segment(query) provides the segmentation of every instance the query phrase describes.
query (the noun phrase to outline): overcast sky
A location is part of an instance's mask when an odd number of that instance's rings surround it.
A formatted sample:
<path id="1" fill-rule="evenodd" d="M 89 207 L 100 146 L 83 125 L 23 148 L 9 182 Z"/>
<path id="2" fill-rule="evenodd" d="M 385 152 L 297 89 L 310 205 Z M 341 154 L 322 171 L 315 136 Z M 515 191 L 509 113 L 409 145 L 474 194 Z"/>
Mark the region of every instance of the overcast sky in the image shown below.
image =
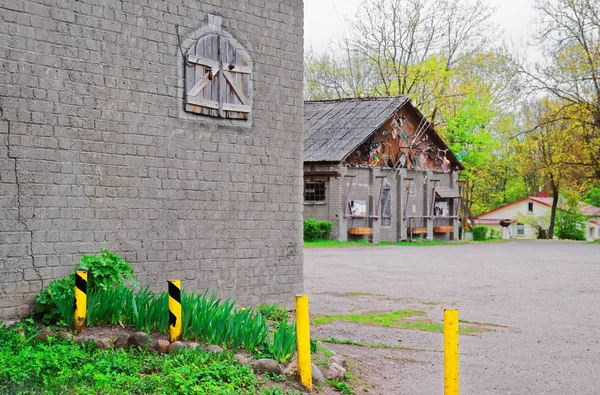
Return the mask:
<path id="1" fill-rule="evenodd" d="M 305 30 L 304 34 L 305 40 L 305 52 L 311 48 L 316 52 L 320 52 L 326 49 L 329 42 L 343 36 L 344 32 L 348 32 L 347 20 L 354 17 L 359 4 L 366 0 L 304 0 L 305 14 Z M 483 0 L 497 9 L 493 17 L 494 21 L 503 32 L 507 38 L 512 38 L 513 42 L 518 42 L 527 39 L 530 29 L 530 20 L 533 15 L 533 11 L 531 7 L 531 0 Z"/>

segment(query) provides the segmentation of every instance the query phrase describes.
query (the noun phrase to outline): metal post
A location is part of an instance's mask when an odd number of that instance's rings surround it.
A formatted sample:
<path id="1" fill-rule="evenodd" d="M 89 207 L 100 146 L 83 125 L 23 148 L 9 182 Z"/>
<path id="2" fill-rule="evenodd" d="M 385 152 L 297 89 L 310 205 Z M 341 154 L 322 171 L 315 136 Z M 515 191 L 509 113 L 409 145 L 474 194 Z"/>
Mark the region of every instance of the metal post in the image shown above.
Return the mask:
<path id="1" fill-rule="evenodd" d="M 458 310 L 450 309 L 446 309 L 444 312 L 444 395 L 459 395 L 459 362 L 458 339 Z"/>
<path id="2" fill-rule="evenodd" d="M 308 392 L 312 391 L 312 372 L 311 365 L 310 342 L 309 316 L 308 299 L 308 295 L 296 295 L 296 317 L 297 335 L 298 357 L 298 370 L 301 383 Z"/>
<path id="3" fill-rule="evenodd" d="M 168 280 L 169 320 L 169 334 L 170 342 L 180 340 L 182 328 L 181 288 L 180 280 Z"/>
<path id="4" fill-rule="evenodd" d="M 85 327 L 87 310 L 87 271 L 77 271 L 75 278 L 75 287 L 74 292 L 75 300 L 74 323 L 74 327 L 77 333 L 79 333 L 83 331 Z"/>

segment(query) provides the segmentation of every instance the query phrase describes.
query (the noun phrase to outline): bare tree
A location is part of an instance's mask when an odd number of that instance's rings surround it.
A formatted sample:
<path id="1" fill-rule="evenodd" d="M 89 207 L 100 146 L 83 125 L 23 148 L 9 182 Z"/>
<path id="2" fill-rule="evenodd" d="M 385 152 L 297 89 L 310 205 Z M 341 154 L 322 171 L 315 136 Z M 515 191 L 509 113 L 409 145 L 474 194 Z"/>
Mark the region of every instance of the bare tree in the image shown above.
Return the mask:
<path id="1" fill-rule="evenodd" d="M 306 64 L 307 73 L 305 86 L 309 97 L 315 97 L 323 94 L 336 96 L 379 95 L 389 96 L 403 94 L 410 95 L 416 105 L 429 116 L 430 122 L 435 123 L 439 112 L 439 103 L 448 92 L 448 87 L 456 69 L 467 63 L 465 59 L 482 50 L 490 43 L 493 29 L 489 20 L 492 10 L 481 1 L 461 0 L 369 0 L 360 6 L 353 21 L 350 36 L 334 53 L 319 57 L 309 54 Z"/>
<path id="2" fill-rule="evenodd" d="M 553 118 L 562 121 L 566 120 L 577 124 L 581 139 L 585 142 L 586 155 L 575 165 L 593 170 L 596 179 L 600 178 L 600 3 L 596 0 L 535 0 L 535 8 L 541 16 L 538 22 L 537 40 L 543 50 L 544 58 L 531 72 L 523 67 L 523 72 L 528 76 L 530 85 L 533 90 L 548 92 L 564 103 Z"/>

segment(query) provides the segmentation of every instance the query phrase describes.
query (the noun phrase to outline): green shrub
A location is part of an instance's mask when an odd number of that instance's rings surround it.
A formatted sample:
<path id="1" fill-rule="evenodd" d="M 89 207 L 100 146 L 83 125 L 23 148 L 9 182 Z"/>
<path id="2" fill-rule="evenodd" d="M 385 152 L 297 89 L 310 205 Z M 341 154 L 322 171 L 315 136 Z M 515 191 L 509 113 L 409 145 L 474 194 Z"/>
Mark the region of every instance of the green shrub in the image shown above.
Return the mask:
<path id="1" fill-rule="evenodd" d="M 484 226 L 475 226 L 472 228 L 473 240 L 476 241 L 485 241 L 487 237 L 488 228 Z"/>
<path id="2" fill-rule="evenodd" d="M 564 209 L 557 210 L 556 219 L 556 235 L 559 239 L 574 240 L 585 240 L 585 227 L 586 217 L 575 208 L 569 209 Z"/>
<path id="3" fill-rule="evenodd" d="M 501 237 L 501 231 L 490 228 L 488 228 L 489 233 L 488 231 L 487 239 L 490 240 L 500 239 Z"/>
<path id="4" fill-rule="evenodd" d="M 88 272 L 88 294 L 100 290 L 109 290 L 115 287 L 127 284 L 137 286 L 131 265 L 116 254 L 104 249 L 100 249 L 101 255 L 90 255 L 82 257 L 78 266 L 71 274 L 63 278 L 54 280 L 36 296 L 36 306 L 33 315 L 47 325 L 61 323 L 71 325 L 73 316 L 75 272 L 84 270 Z"/>
<path id="5" fill-rule="evenodd" d="M 332 222 L 326 221 L 319 221 L 315 219 L 309 218 L 304 220 L 304 240 L 306 241 L 325 240 L 329 240 L 330 238 L 332 227 L 333 226 Z"/>

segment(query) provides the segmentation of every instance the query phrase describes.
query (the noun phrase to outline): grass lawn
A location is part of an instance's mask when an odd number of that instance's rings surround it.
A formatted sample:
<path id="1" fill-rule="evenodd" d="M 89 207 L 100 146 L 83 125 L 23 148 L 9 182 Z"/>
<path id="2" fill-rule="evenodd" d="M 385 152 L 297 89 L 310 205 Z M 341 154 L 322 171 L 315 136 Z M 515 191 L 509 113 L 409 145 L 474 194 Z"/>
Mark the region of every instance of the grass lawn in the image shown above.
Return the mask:
<path id="1" fill-rule="evenodd" d="M 392 242 L 382 241 L 381 243 L 377 244 L 370 243 L 364 240 L 358 241 L 348 241 L 344 242 L 335 240 L 318 240 L 320 241 L 304 242 L 304 248 L 328 248 L 351 247 L 362 246 L 366 247 L 387 246 L 424 246 L 447 245 L 457 245 L 470 243 L 466 241 L 448 241 L 426 240 L 403 241 L 397 242 Z"/>

